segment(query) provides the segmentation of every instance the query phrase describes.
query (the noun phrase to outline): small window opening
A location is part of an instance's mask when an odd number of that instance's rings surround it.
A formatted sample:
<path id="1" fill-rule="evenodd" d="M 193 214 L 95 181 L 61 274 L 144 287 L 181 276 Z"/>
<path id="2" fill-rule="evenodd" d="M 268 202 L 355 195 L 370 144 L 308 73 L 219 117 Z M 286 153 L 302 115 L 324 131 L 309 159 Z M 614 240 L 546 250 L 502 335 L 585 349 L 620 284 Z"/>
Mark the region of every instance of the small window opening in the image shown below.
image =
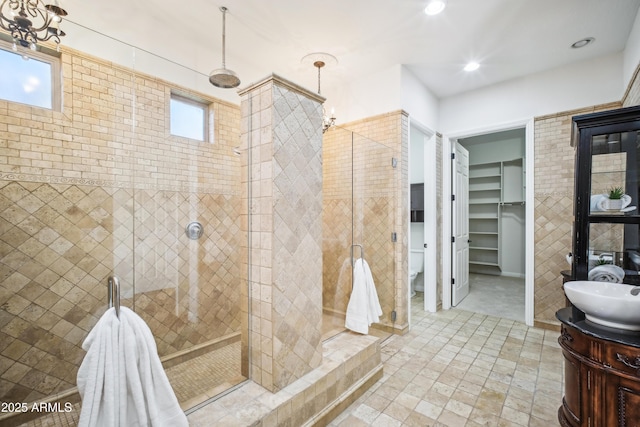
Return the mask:
<path id="1" fill-rule="evenodd" d="M 207 127 L 208 105 L 176 94 L 171 94 L 170 107 L 170 132 L 172 135 L 200 141 L 207 141 L 208 125 Z"/>
<path id="2" fill-rule="evenodd" d="M 9 101 L 59 111 L 61 107 L 60 102 L 61 97 L 60 92 L 61 85 L 60 64 L 58 57 L 39 51 L 34 51 L 21 48 L 13 49 L 9 43 L 0 42 L 0 90 L 0 98 Z"/>

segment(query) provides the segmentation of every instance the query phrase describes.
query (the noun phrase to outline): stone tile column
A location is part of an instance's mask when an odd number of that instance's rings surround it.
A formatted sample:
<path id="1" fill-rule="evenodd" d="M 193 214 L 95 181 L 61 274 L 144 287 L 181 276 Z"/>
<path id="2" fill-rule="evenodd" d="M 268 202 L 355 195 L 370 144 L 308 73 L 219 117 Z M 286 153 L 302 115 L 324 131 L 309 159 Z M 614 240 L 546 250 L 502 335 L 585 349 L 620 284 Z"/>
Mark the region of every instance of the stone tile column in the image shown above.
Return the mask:
<path id="1" fill-rule="evenodd" d="M 243 197 L 248 215 L 242 222 L 243 230 L 247 233 L 248 255 L 248 315 L 251 358 L 248 367 L 252 380 L 273 392 L 278 391 L 318 366 L 322 359 L 321 333 L 322 319 L 322 105 L 324 98 L 278 76 L 273 75 L 239 92 L 241 98 L 242 174 L 246 191 Z M 243 342 L 245 350 L 249 348 L 246 337 Z"/>

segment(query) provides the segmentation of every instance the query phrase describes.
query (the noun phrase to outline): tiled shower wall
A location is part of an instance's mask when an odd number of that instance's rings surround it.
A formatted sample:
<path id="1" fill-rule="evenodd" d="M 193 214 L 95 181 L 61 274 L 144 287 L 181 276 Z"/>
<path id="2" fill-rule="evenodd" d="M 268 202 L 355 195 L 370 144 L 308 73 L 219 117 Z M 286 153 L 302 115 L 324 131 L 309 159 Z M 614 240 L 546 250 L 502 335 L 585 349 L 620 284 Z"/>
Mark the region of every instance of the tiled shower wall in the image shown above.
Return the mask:
<path id="1" fill-rule="evenodd" d="M 106 278 L 115 273 L 122 279 L 122 305 L 134 308 L 149 325 L 156 339 L 161 357 L 240 332 L 240 182 L 240 162 L 231 149 L 239 144 L 240 110 L 235 106 L 211 99 L 213 143 L 202 143 L 171 137 L 168 131 L 168 109 L 171 84 L 65 48 L 62 53 L 64 100 L 62 113 L 0 101 L 0 336 L 0 401 L 32 402 L 74 386 L 78 367 L 85 353 L 79 346 L 106 308 Z M 200 221 L 204 227 L 204 236 L 196 242 L 187 238 L 183 230 L 189 221 Z"/>

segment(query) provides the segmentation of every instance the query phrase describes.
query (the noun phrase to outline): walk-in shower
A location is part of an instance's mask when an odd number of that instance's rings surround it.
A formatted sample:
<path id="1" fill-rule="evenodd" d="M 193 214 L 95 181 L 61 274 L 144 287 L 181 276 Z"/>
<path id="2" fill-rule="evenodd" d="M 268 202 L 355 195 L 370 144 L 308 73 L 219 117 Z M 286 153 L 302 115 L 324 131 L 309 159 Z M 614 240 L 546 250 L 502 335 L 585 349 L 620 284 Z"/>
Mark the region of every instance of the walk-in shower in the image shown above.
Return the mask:
<path id="1" fill-rule="evenodd" d="M 0 122 L 12 123 L 10 133 L 4 126 L 0 184 L 0 401 L 5 402 L 58 402 L 74 404 L 72 413 L 43 414 L 55 417 L 53 425 L 75 425 L 79 400 L 75 387 L 77 371 L 85 353 L 80 345 L 107 307 L 107 283 L 110 276 L 120 281 L 120 305 L 133 309 L 149 325 L 171 383 L 183 409 L 188 410 L 247 378 L 247 348 L 242 346 L 242 317 L 249 315 L 242 301 L 243 271 L 241 216 L 240 158 L 232 153 L 239 140 L 239 107 L 205 97 L 179 81 L 207 82 L 207 77 L 140 50 L 109 40 L 111 54 L 120 58 L 118 63 L 64 48 L 61 52 L 63 108 L 57 111 L 0 101 Z M 175 93 L 204 107 L 207 140 L 199 141 L 171 135 L 169 128 L 170 100 Z M 164 77 L 148 75 L 138 69 L 138 63 L 157 64 Z M 0 424 L 18 423 L 13 414 L 2 413 Z M 180 78 L 170 81 L 172 72 Z"/>

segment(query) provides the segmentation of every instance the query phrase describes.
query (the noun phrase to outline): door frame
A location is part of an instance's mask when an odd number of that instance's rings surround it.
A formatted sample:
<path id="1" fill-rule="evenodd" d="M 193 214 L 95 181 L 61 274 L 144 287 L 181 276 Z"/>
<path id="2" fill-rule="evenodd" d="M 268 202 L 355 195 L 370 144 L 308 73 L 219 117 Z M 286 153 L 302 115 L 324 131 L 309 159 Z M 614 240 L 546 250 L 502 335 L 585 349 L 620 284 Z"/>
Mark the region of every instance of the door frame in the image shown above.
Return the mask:
<path id="1" fill-rule="evenodd" d="M 423 243 L 427 245 L 424 251 L 424 271 L 423 275 L 424 287 L 424 296 L 423 310 L 431 312 L 437 311 L 437 240 L 437 213 L 436 209 L 429 210 L 425 209 Z M 414 119 L 410 119 L 409 134 L 409 141 L 411 141 L 411 129 L 413 128 L 422 134 L 424 178 L 424 201 L 437 200 L 437 154 L 437 143 L 436 132 L 423 125 Z M 411 236 L 411 222 L 408 220 L 407 231 L 408 240 L 407 251 L 407 259 L 410 260 L 410 252 L 412 247 Z M 407 287 L 409 306 L 411 301 L 410 294 L 410 279 L 409 275 L 410 269 L 407 261 Z M 410 195 L 410 179 L 408 179 L 408 191 Z M 408 310 L 410 320 L 412 310 Z M 410 149 L 408 159 L 412 158 Z M 407 175 L 411 177 L 411 170 Z"/>
<path id="2" fill-rule="evenodd" d="M 452 308 L 452 270 L 452 245 L 451 241 L 452 225 L 452 210 L 450 201 L 453 193 L 451 185 L 453 142 L 463 138 L 516 129 L 525 129 L 525 166 L 526 170 L 525 181 L 525 322 L 529 327 L 534 325 L 534 308 L 535 250 L 534 233 L 535 229 L 534 206 L 534 118 L 472 130 L 457 132 L 453 132 L 442 137 L 442 174 L 441 178 L 443 203 L 442 208 L 442 276 L 443 280 L 442 293 L 442 309 L 448 309 Z"/>

